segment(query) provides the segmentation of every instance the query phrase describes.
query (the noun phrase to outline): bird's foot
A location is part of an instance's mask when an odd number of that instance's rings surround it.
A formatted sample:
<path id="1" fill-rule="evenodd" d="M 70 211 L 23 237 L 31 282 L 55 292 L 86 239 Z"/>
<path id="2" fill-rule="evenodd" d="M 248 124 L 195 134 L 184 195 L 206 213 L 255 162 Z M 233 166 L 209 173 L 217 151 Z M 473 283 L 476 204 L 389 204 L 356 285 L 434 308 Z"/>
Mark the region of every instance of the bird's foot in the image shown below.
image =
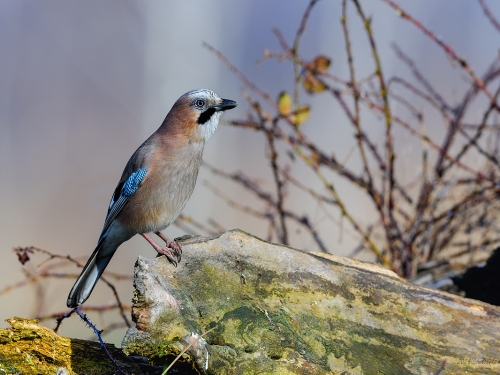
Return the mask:
<path id="1" fill-rule="evenodd" d="M 175 267 L 181 260 L 182 253 L 182 249 L 181 246 L 178 242 L 174 241 L 168 240 L 164 242 L 166 242 L 166 246 L 165 247 L 158 250 L 159 255 L 165 255 L 170 262 L 174 264 Z M 173 261 L 172 257 L 175 257 L 175 261 Z M 168 255 L 164 253 L 168 253 L 170 255 Z"/>
<path id="2" fill-rule="evenodd" d="M 178 264 L 179 262 L 180 264 L 182 253 L 182 248 L 180 244 L 178 242 L 169 240 L 168 238 L 163 235 L 163 233 L 159 232 L 155 232 L 159 237 L 165 241 L 166 245 L 164 249 L 168 248 L 172 250 L 174 254 L 171 255 L 173 256 L 175 255 Z"/>
<path id="3" fill-rule="evenodd" d="M 176 268 L 179 261 L 180 263 L 180 258 L 174 249 L 173 249 L 167 245 L 166 247 L 156 249 L 157 253 L 157 257 L 164 255 L 169 261 L 171 263 L 175 266 Z"/>
<path id="4" fill-rule="evenodd" d="M 166 243 L 166 247 L 161 247 L 154 242 L 146 233 L 140 233 L 153 247 L 158 253 L 157 257 L 163 255 L 176 267 L 179 262 L 181 261 L 181 257 L 182 253 L 181 245 L 175 241 L 172 241 L 168 239 L 159 232 L 155 233 L 160 236 Z"/>

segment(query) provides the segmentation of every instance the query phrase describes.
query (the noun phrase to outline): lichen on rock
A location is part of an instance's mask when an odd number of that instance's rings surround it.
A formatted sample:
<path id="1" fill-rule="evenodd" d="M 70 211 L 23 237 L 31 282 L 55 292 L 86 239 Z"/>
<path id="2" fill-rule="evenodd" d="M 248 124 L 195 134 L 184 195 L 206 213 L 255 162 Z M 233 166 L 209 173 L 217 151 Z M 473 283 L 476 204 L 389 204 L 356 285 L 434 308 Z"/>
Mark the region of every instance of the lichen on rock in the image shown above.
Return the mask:
<path id="1" fill-rule="evenodd" d="M 499 358 L 500 308 L 410 284 L 379 266 L 325 254 L 308 253 L 265 242 L 236 229 L 213 238 L 192 238 L 183 242 L 183 262 L 175 269 L 162 257 L 151 260 L 139 257 L 135 269 L 135 294 L 132 314 L 137 327 L 129 330 L 123 341 L 125 353 L 137 353 L 153 360 L 177 354 L 209 329 L 202 344 L 184 354 L 184 361 L 191 361 L 198 372 L 209 374 L 335 374 L 344 372 L 352 374 L 418 374 L 435 372 L 447 360 L 446 370 L 450 373 L 500 374 L 500 362 L 466 362 L 463 358 Z"/>

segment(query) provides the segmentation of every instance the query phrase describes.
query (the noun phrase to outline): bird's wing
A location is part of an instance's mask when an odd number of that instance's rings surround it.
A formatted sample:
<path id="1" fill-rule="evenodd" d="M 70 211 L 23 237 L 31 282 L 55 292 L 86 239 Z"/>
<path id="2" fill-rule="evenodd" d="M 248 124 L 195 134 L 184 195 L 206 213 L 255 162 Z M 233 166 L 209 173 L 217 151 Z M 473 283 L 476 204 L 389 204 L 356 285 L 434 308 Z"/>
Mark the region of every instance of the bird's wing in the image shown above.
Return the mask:
<path id="1" fill-rule="evenodd" d="M 149 139 L 144 144 L 139 147 L 129 160 L 124 170 L 121 178 L 115 190 L 111 199 L 106 217 L 100 237 L 99 242 L 103 240 L 109 227 L 113 221 L 129 201 L 130 197 L 136 193 L 148 172 L 147 162 L 152 151 L 154 149 Z"/>
<path id="2" fill-rule="evenodd" d="M 148 170 L 145 168 L 141 168 L 136 171 L 132 173 L 124 183 L 120 183 L 116 189 L 110 204 L 103 228 L 102 233 L 106 233 L 107 230 L 112 222 L 128 202 L 130 197 L 138 190 L 142 181 L 146 175 Z"/>

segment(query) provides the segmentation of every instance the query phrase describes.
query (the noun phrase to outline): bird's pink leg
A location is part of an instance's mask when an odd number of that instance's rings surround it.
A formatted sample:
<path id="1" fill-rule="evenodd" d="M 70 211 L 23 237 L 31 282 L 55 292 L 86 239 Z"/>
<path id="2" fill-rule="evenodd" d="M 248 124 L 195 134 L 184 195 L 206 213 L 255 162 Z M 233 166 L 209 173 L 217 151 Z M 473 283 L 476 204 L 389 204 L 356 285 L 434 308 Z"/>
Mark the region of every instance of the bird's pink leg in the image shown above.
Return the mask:
<path id="1" fill-rule="evenodd" d="M 177 266 L 177 262 L 174 258 L 174 256 L 177 257 L 176 251 L 167 246 L 163 248 L 158 245 L 145 233 L 141 233 L 141 237 L 142 235 L 153 247 L 158 253 L 158 256 L 163 255 L 167 256 L 166 257 L 169 261 L 171 263 L 176 267 Z"/>
<path id="2" fill-rule="evenodd" d="M 175 252 L 177 260 L 177 263 L 181 261 L 182 250 L 181 246 L 178 242 L 169 240 L 164 234 L 159 231 L 154 233 L 166 242 L 166 247 L 171 249 Z"/>

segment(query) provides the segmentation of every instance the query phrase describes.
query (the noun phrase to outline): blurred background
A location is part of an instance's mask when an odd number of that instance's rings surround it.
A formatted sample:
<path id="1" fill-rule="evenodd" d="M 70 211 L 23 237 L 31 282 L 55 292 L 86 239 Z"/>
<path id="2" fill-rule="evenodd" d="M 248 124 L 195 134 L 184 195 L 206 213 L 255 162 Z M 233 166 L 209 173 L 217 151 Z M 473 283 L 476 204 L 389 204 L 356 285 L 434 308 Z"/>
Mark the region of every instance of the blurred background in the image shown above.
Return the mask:
<path id="1" fill-rule="evenodd" d="M 17 246 L 34 246 L 62 255 L 70 255 L 85 261 L 95 247 L 111 195 L 128 159 L 139 145 L 159 126 L 177 98 L 187 91 L 198 88 L 210 88 L 222 97 L 238 101 L 239 106 L 222 117 L 225 121 L 246 118 L 251 108 L 242 95 L 243 83 L 201 44 L 206 42 L 221 52 L 257 86 L 275 99 L 282 90 L 293 91 L 294 76 L 292 64 L 274 60 L 256 64 L 265 49 L 276 51 L 281 47 L 271 29 L 276 27 L 291 44 L 308 2 L 283 0 L 205 1 L 134 1 L 130 0 L 46 1 L 2 0 L 0 6 L 0 246 L 3 255 L 0 264 L 0 320 L 15 316 L 30 317 L 64 311 L 67 294 L 74 279 L 43 279 L 43 288 L 34 283 L 5 293 L 6 288 L 27 279 L 12 249 Z M 366 14 L 372 18 L 372 26 L 386 76 L 409 76 L 408 70 L 390 47 L 395 41 L 414 61 L 444 97 L 460 99 L 462 89 L 471 82 L 445 55 L 443 51 L 381 1 L 361 1 Z M 455 49 L 477 72 L 484 72 L 499 52 L 499 35 L 485 17 L 477 2 L 468 0 L 400 0 L 402 7 Z M 205 147 L 204 161 L 228 173 L 242 171 L 264 186 L 272 186 L 263 135 L 222 124 Z M 216 176 L 204 167 L 200 172 L 196 189 L 183 214 L 205 224 L 211 219 L 224 229 L 239 228 L 266 239 L 267 228 L 261 221 L 231 208 L 207 186 L 215 186 L 229 196 L 258 205 L 252 196 L 245 197 L 239 194 L 240 187 Z M 307 60 L 321 54 L 333 59 L 329 72 L 348 80 L 349 74 L 341 25 L 341 1 L 325 0 L 318 3 L 311 14 L 302 40 L 301 55 Z M 354 132 L 340 110 L 324 98 L 303 95 L 302 102 L 312 105 L 307 134 L 342 160 L 351 152 Z M 330 229 L 324 239 L 330 251 L 339 255 L 349 255 L 360 241 L 348 229 L 331 224 L 317 206 L 303 207 L 304 201 L 293 201 L 289 203 L 298 211 L 309 212 L 313 225 Z M 155 252 L 141 237 L 135 237 L 120 247 L 107 269 L 132 276 L 134 262 L 138 255 L 153 257 Z M 351 5 L 351 35 L 359 78 L 374 70 L 362 24 Z M 338 181 L 338 192 L 349 206 L 360 214 L 364 223 L 377 219 L 377 214 L 367 200 L 353 192 L 350 184 Z M 394 130 L 402 145 L 397 162 L 398 171 L 409 178 L 414 175 L 413 160 L 420 151 L 405 145 L 406 132 Z M 63 324 L 61 334 L 82 338 L 92 335 L 75 317 Z M 99 282 L 89 302 L 93 305 L 104 305 L 114 299 L 108 288 Z M 290 245 L 307 250 L 318 250 L 311 239 L 294 231 Z M 427 130 L 438 138 L 444 133 L 442 121 L 431 117 L 427 121 Z M 130 280 L 118 284 L 123 303 L 129 304 L 133 290 Z M 23 267 L 32 273 L 46 257 L 38 255 Z M 186 233 L 182 228 L 172 226 L 164 232 L 170 239 Z M 124 327 L 107 336 L 106 340 L 119 344 L 124 332 Z M 374 129 L 374 138 L 383 143 L 384 133 L 382 127 Z M 500 17 L 500 3 L 488 1 L 492 12 Z M 480 109 L 470 117 L 478 122 L 484 108 Z M 78 274 L 76 267 L 66 267 L 65 272 Z M 54 321 L 44 321 L 51 328 Z"/>

